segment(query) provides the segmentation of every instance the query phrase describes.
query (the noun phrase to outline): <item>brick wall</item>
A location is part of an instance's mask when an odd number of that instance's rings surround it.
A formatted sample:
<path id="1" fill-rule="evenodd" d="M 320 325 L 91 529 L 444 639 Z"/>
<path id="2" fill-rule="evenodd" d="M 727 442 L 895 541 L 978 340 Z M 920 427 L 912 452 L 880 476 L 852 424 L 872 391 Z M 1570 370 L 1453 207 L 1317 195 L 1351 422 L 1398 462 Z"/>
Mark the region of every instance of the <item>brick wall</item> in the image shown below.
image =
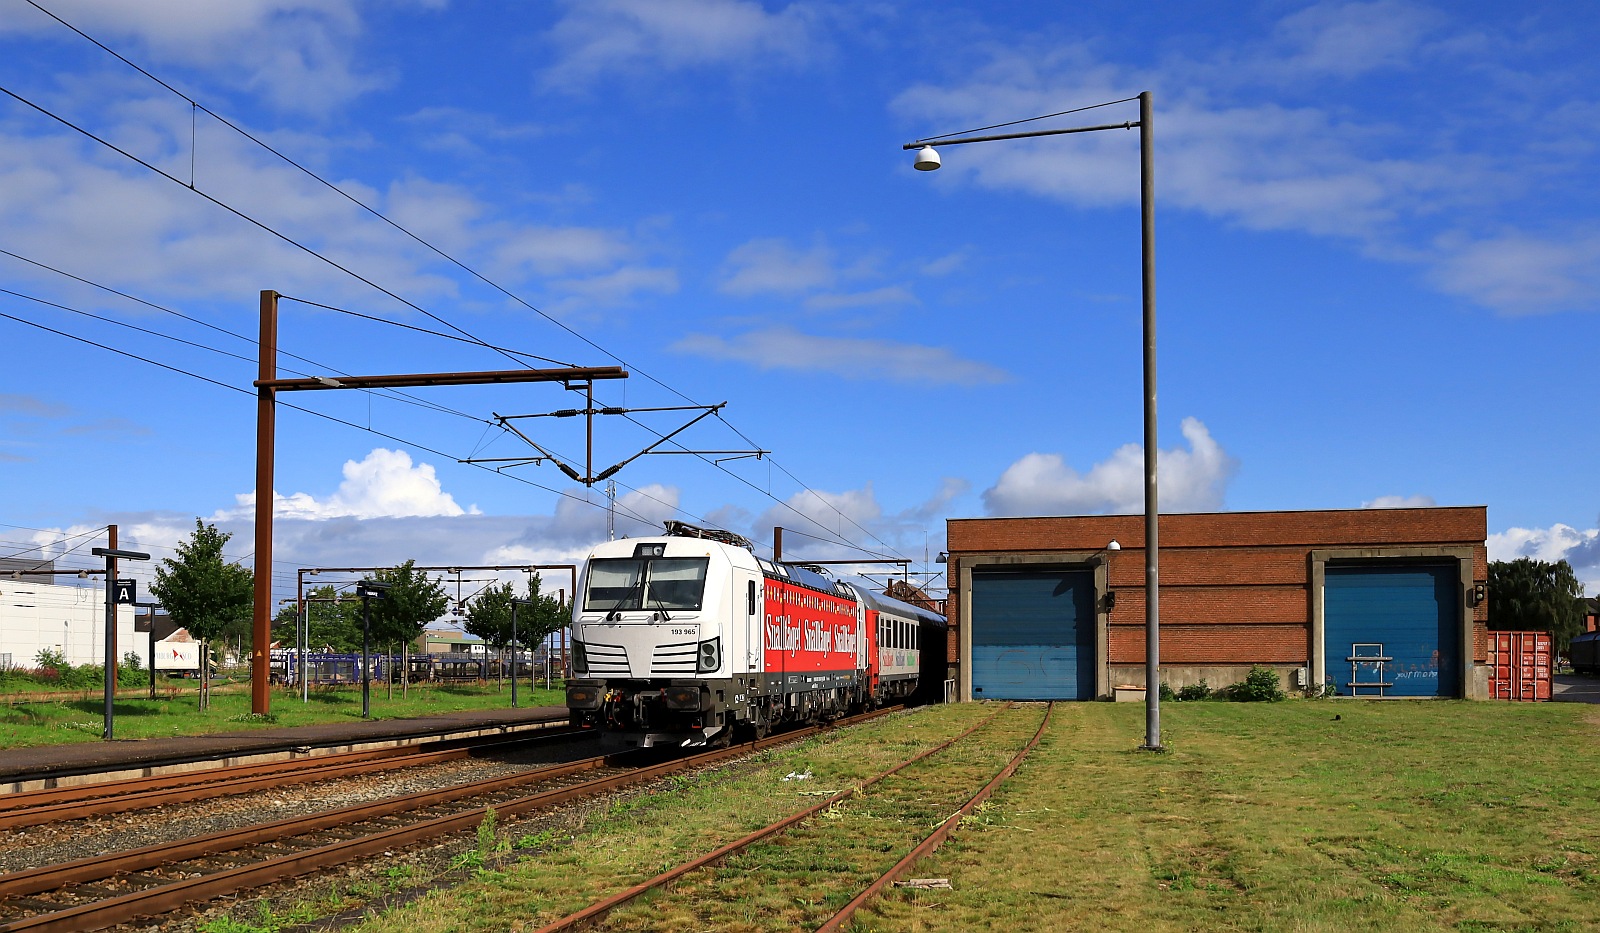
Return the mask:
<path id="1" fill-rule="evenodd" d="M 1313 550 L 1388 547 L 1473 547 L 1473 582 L 1487 580 L 1487 512 L 1485 506 L 1414 509 L 1169 514 L 1160 517 L 1160 561 L 1162 661 L 1173 664 L 1307 664 L 1310 657 L 1310 555 Z M 1109 589 L 1116 594 L 1107 629 L 1109 665 L 1141 664 L 1144 656 L 1144 585 L 1143 516 L 1106 516 L 958 519 L 948 520 L 951 658 L 959 657 L 961 564 L 977 556 L 1021 552 L 1105 555 Z M 1480 663 L 1486 660 L 1486 603 L 1475 608 L 1474 656 Z M 1122 547 L 1118 552 L 1103 550 L 1114 537 Z"/>

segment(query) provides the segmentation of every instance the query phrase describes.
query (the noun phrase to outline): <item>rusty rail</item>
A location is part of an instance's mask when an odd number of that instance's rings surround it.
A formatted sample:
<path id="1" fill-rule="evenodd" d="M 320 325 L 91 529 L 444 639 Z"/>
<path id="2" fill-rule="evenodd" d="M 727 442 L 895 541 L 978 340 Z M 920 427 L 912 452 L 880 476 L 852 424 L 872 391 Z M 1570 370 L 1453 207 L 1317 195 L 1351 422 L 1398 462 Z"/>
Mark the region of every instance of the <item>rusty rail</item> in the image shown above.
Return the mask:
<path id="1" fill-rule="evenodd" d="M 714 864 L 767 837 L 787 829 L 920 761 L 924 760 L 972 734 L 993 720 L 1001 712 L 997 710 L 991 715 L 960 734 L 852 787 L 831 796 L 822 802 L 784 818 L 704 855 L 683 863 L 656 876 L 539 928 L 535 933 L 549 933 L 577 929 L 599 920 L 612 911 L 649 892 L 666 886 L 688 873 Z"/>
<path id="2" fill-rule="evenodd" d="M 442 835 L 475 829 L 491 809 L 501 816 L 518 815 L 786 743 L 818 733 L 829 727 L 813 727 L 633 770 L 626 773 L 472 809 L 206 875 L 0 924 L 0 933 L 68 933 L 94 930 L 179 909 L 186 905 L 278 882 Z M 15 873 L 0 878 L 0 895 L 21 897 L 173 862 L 181 849 L 194 858 L 348 824 L 359 810 L 365 820 L 501 790 L 519 783 L 548 780 L 583 770 L 611 766 L 620 756 L 602 756 L 581 762 L 358 806 L 192 840 Z M 888 709 L 839 721 L 836 725 L 847 725 L 884 715 Z M 231 836 L 236 844 L 219 849 Z"/>
<path id="3" fill-rule="evenodd" d="M 66 788 L 29 791 L 0 797 L 0 831 L 201 800 L 300 783 L 307 783 L 371 772 L 419 766 L 464 758 L 491 748 L 499 748 L 591 733 L 563 726 L 461 747 L 423 751 L 402 747 L 334 754 L 316 758 L 214 769 L 199 773 L 175 774 Z"/>
<path id="4" fill-rule="evenodd" d="M 959 825 L 962 820 L 968 816 L 1017 770 L 1023 760 L 1039 743 L 1050 721 L 1053 710 L 1053 701 L 1046 709 L 1042 722 L 1034 736 L 989 783 L 981 789 L 960 809 L 945 820 L 922 842 L 847 904 L 837 913 L 817 929 L 816 933 L 839 933 L 858 910 L 904 874 L 916 862 L 935 851 Z"/>

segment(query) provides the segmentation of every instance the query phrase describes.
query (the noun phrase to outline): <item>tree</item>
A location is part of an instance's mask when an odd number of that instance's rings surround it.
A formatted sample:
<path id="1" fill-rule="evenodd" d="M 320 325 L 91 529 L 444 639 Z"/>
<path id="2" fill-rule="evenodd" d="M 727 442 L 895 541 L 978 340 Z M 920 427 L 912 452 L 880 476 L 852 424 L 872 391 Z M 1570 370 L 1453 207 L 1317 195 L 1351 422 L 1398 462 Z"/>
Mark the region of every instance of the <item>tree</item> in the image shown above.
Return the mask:
<path id="1" fill-rule="evenodd" d="M 232 536 L 196 518 L 196 528 L 188 542 L 178 544 L 176 558 L 165 558 L 157 565 L 151 590 L 174 623 L 187 629 L 192 636 L 203 642 L 201 706 L 206 708 L 209 677 L 209 642 L 223 635 L 230 626 L 251 618 L 253 603 L 253 577 L 250 571 L 224 559 L 223 548 Z"/>
<path id="2" fill-rule="evenodd" d="M 450 601 L 442 583 L 415 569 L 413 560 L 409 560 L 398 567 L 377 572 L 373 577 L 377 582 L 389 584 L 384 600 L 370 600 L 371 628 L 374 640 L 389 646 L 391 654 L 394 647 L 402 645 L 407 649 L 422 633 L 426 625 L 442 615 Z M 393 681 L 392 676 L 389 680 L 391 696 Z"/>
<path id="3" fill-rule="evenodd" d="M 309 634 L 306 644 L 308 652 L 357 652 L 361 649 L 362 633 L 360 602 L 348 593 L 342 597 L 331 584 L 310 589 L 305 595 Z M 274 621 L 276 636 L 281 643 L 290 645 L 298 643 L 297 630 L 298 620 L 295 606 L 291 605 L 281 609 Z"/>
<path id="4" fill-rule="evenodd" d="M 1550 631 L 1555 652 L 1565 653 L 1571 638 L 1582 631 L 1585 607 L 1582 587 L 1565 559 L 1553 564 L 1527 557 L 1521 557 L 1508 562 L 1496 561 L 1489 565 L 1488 587 L 1489 609 L 1488 625 L 1490 629 Z"/>
<path id="5" fill-rule="evenodd" d="M 510 582 L 486 586 L 476 597 L 469 608 L 464 628 L 468 633 L 480 638 L 498 652 L 502 652 L 512 641 L 512 603 L 516 591 Z M 527 579 L 525 600 L 530 604 L 518 606 L 516 612 L 516 637 L 520 645 L 535 645 L 566 624 L 567 614 L 555 596 L 541 595 L 541 577 L 535 572 Z"/>
<path id="6" fill-rule="evenodd" d="M 463 626 L 466 632 L 479 638 L 503 658 L 503 651 L 511 640 L 511 610 L 515 592 L 510 582 L 488 585 L 473 599 L 467 610 L 467 618 Z M 503 673 L 503 662 L 499 667 Z"/>
<path id="7" fill-rule="evenodd" d="M 541 595 L 542 580 L 538 573 L 533 573 L 528 578 L 528 598 L 534 605 L 520 609 L 518 616 L 518 638 L 525 644 L 535 644 L 564 627 L 569 621 L 568 612 L 555 596 Z"/>

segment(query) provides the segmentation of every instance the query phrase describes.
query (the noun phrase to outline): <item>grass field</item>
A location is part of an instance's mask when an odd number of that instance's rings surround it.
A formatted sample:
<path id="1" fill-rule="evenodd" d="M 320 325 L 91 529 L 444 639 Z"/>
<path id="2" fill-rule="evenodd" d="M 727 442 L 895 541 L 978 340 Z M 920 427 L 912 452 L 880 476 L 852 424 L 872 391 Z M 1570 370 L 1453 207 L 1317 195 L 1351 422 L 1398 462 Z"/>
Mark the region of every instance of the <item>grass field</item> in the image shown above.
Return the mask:
<path id="1" fill-rule="evenodd" d="M 1060 704 L 1042 745 L 1010 782 L 914 875 L 951 879 L 953 891 L 897 891 L 858 919 L 855 930 L 915 931 L 1028 930 L 1586 930 L 1600 928 L 1600 727 L 1593 706 L 1430 702 L 1294 701 L 1274 704 L 1185 703 L 1163 706 L 1165 754 L 1138 752 L 1144 725 L 1142 704 Z M 520 858 L 367 922 L 368 931 L 526 930 L 812 802 L 817 791 L 839 789 L 995 712 L 995 706 L 967 704 L 931 709 L 771 754 L 760 769 L 738 776 L 685 779 L 669 791 L 593 815 L 573 838 L 502 836 Z M 617 919 L 622 930 L 786 931 L 828 914 L 854 892 L 836 888 L 837 858 L 797 847 L 784 865 L 784 887 L 816 905 L 799 924 L 792 896 L 777 899 L 755 872 L 728 888 L 714 917 L 654 919 L 647 905 Z M 883 797 L 870 794 L 846 807 L 881 808 Z M 784 774 L 811 771 L 811 781 L 784 782 Z M 885 845 L 879 869 L 899 857 Z"/>
<path id="2" fill-rule="evenodd" d="M 253 716 L 248 683 L 213 688 L 210 711 L 198 712 L 194 686 L 169 693 L 164 689 L 156 701 L 120 694 L 114 704 L 115 736 L 119 739 L 140 739 L 361 720 L 360 686 L 314 689 L 306 703 L 298 690 L 274 689 L 268 717 Z M 98 741 L 103 731 L 104 693 L 85 691 L 51 700 L 15 702 L 0 708 L 0 748 Z M 370 709 L 374 718 L 403 718 L 466 710 L 510 707 L 510 686 L 483 685 L 412 685 L 405 699 L 396 685 L 392 701 L 384 684 L 373 684 Z M 558 681 L 556 690 L 530 689 L 525 681 L 519 688 L 519 706 L 563 706 L 566 700 Z"/>

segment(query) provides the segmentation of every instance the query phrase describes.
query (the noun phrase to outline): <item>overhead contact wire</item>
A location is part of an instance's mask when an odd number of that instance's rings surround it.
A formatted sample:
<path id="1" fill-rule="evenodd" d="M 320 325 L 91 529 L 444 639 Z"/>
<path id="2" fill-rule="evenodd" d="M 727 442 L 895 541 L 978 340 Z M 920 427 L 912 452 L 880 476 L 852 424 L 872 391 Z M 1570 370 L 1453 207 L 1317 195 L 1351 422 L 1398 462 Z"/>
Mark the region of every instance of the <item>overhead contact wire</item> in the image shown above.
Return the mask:
<path id="1" fill-rule="evenodd" d="M 307 168 L 298 162 L 87 34 L 32 0 L 27 0 L 31 5 L 73 32 L 218 121 L 499 293 L 543 318 L 583 343 L 620 362 L 618 355 L 507 289 Z M 515 359 L 508 352 L 493 346 L 451 323 L 238 210 L 194 187 L 191 180 L 187 186 L 198 195 L 364 283 L 469 338 L 474 343 Z M 177 184 L 183 185 L 182 181 L 1 86 L 6 94 Z M 853 526 L 886 547 L 893 547 L 854 521 L 778 463 L 779 470 Z M 632 371 L 691 404 L 699 404 L 696 400 L 644 370 L 634 367 Z M 1062 115 L 1109 104 L 1099 104 L 1051 115 Z M 736 427 L 735 432 L 752 444 Z M 752 489 L 761 489 L 745 481 Z M 768 492 L 768 497 L 782 502 Z M 732 425 L 719 415 L 724 424 Z M 736 475 L 723 469 L 728 476 Z"/>

